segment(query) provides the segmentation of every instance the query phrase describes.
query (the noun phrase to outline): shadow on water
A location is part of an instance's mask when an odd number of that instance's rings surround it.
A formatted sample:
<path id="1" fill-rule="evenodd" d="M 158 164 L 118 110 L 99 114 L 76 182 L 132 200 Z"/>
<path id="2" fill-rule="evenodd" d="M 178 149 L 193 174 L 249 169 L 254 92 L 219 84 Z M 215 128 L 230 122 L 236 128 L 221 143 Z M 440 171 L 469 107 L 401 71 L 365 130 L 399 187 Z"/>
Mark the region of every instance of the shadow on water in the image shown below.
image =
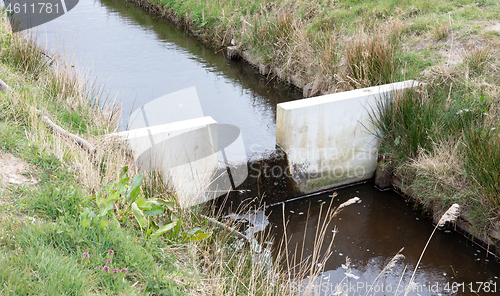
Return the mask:
<path id="1" fill-rule="evenodd" d="M 146 30 L 155 32 L 159 40 L 165 43 L 167 47 L 175 47 L 176 50 L 182 50 L 191 55 L 190 59 L 192 59 L 203 65 L 203 67 L 209 71 L 216 73 L 236 84 L 241 85 L 244 91 L 251 91 L 255 105 L 263 104 L 259 100 L 264 100 L 268 108 L 272 109 L 275 117 L 277 104 L 303 98 L 301 92 L 295 88 L 274 79 L 269 80 L 261 76 L 256 68 L 241 60 L 227 59 L 225 52 L 201 43 L 200 40 L 172 24 L 159 16 L 152 16 L 144 12 L 144 10 L 131 3 L 125 1 L 109 0 L 100 0 L 101 3 L 112 12 L 117 13 L 123 20 L 132 21 Z"/>
<path id="2" fill-rule="evenodd" d="M 353 197 L 359 197 L 362 201 L 347 207 L 334 218 L 327 232 L 323 253 L 334 234 L 333 254 L 326 263 L 324 272 L 321 278 L 324 289 L 333 294 L 335 284 L 343 280 L 359 287 L 371 284 L 382 270 L 403 246 L 403 254 L 406 258 L 400 263 L 378 283 L 378 289 L 383 284 L 395 290 L 404 270 L 404 264 L 408 265 L 402 283 L 408 284 L 415 265 L 434 227 L 429 220 L 396 193 L 391 191 L 381 192 L 373 187 L 373 182 L 339 190 L 333 201 L 334 208 Z M 500 266 L 495 258 L 457 233 L 448 230 L 436 232 L 425 253 L 415 278 L 420 295 L 474 295 L 466 286 L 463 293 L 461 287 L 456 294 L 450 292 L 452 283 L 474 283 L 474 288 L 479 287 L 474 282 L 492 282 L 491 289 L 497 286 L 497 293 L 500 288 L 498 277 L 500 273 Z M 299 255 L 304 244 L 304 258 L 312 254 L 317 224 L 321 206 L 324 213 L 332 198 L 330 193 L 285 203 L 285 219 L 289 222 L 287 227 L 288 247 L 291 253 L 297 248 Z M 271 229 L 278 243 L 284 234 L 282 204 L 266 209 Z M 350 257 L 352 270 L 348 273 L 346 269 L 346 257 Z M 351 295 L 364 295 L 365 290 L 357 291 Z M 492 295 L 492 292 L 481 291 L 478 295 Z M 386 294 L 380 292 L 379 295 L 395 295 L 386 290 Z M 433 291 L 439 286 L 439 292 Z M 450 290 L 445 290 L 448 283 Z M 323 295 L 333 295 L 326 293 L 319 293 Z"/>

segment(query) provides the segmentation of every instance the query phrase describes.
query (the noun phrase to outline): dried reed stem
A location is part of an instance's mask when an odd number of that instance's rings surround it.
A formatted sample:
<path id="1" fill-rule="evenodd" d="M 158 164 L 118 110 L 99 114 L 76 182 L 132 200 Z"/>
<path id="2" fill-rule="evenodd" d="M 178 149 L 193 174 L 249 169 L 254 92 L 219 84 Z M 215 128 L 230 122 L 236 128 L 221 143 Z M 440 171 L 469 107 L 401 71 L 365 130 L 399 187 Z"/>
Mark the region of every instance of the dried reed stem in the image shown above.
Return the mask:
<path id="1" fill-rule="evenodd" d="M 445 225 L 445 224 L 450 222 L 455 221 L 459 214 L 460 210 L 460 206 L 457 204 L 453 204 L 443 215 L 436 226 L 435 226 L 433 231 L 430 236 L 422 252 L 413 272 L 409 283 L 407 287 L 404 295 L 406 296 L 410 290 L 411 285 L 412 287 L 413 280 L 419 265 L 424 254 L 436 230 L 441 225 Z"/>

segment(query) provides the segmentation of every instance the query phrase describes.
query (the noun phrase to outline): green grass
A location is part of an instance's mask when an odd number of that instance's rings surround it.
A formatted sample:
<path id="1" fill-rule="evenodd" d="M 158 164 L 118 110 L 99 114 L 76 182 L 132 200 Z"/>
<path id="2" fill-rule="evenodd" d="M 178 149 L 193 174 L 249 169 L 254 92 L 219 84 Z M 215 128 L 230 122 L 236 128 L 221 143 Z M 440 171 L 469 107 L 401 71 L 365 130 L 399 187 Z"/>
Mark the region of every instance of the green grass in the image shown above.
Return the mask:
<path id="1" fill-rule="evenodd" d="M 488 208 L 492 208 L 496 216 L 500 215 L 500 138 L 496 129 L 490 128 L 481 128 L 466 130 L 464 143 L 465 147 L 466 161 L 465 169 L 475 189 L 474 192 L 484 200 Z"/>
<path id="2" fill-rule="evenodd" d="M 11 36 L 6 20 L 0 20 L 0 77 L 12 88 L 11 92 L 0 93 L 0 153 L 18 157 L 27 171 L 22 173 L 32 181 L 18 185 L 0 184 L 0 295 L 202 295 L 206 294 L 229 295 L 295 295 L 290 291 L 293 287 L 287 271 L 282 269 L 279 257 L 262 265 L 255 261 L 256 254 L 248 243 L 235 248 L 238 242 L 233 232 L 199 215 L 217 215 L 208 206 L 182 209 L 178 206 L 173 190 L 158 174 L 152 173 L 142 176 L 134 166 L 122 143 L 100 136 L 114 130 L 118 111 L 113 107 L 100 104 L 101 95 L 92 84 L 76 75 L 76 70 L 55 62 L 50 68 L 35 43 L 18 34 Z M 35 113 L 35 108 L 41 110 L 63 128 L 80 135 L 98 148 L 95 155 L 98 163 L 72 141 L 54 134 Z"/>
<path id="3" fill-rule="evenodd" d="M 373 111 L 372 116 L 375 127 L 378 131 L 378 135 L 382 140 L 384 149 L 389 149 L 399 161 L 404 162 L 411 158 L 415 158 L 421 149 L 431 152 L 433 139 L 435 138 L 434 131 L 438 121 L 437 115 L 438 109 L 435 107 L 440 103 L 432 100 L 425 95 L 422 89 L 414 89 L 394 94 L 395 99 L 389 98 L 379 102 Z"/>
<path id="4" fill-rule="evenodd" d="M 464 73 L 461 77 L 439 75 L 427 86 L 396 94 L 394 100 L 381 101 L 372 111 L 372 119 L 378 131 L 381 142 L 380 152 L 385 154 L 395 168 L 395 174 L 402 179 L 406 186 L 427 209 L 445 209 L 459 200 L 464 209 L 463 214 L 473 225 L 475 234 L 484 234 L 492 225 L 491 221 L 497 218 L 500 213 L 499 187 L 500 179 L 499 162 L 500 143 L 497 128 L 500 121 L 497 110 L 500 102 L 494 95 L 485 92 L 481 84 L 473 82 L 468 74 Z M 498 79 L 498 73 L 490 71 L 490 78 Z M 433 213 L 438 216 L 443 213 Z"/>
<path id="5" fill-rule="evenodd" d="M 81 187 L 75 175 L 50 152 L 42 151 L 36 143 L 30 143 L 22 131 L 24 127 L 3 122 L 0 125 L 0 145 L 3 151 L 12 153 L 35 166 L 40 182 L 35 188 L 27 186 L 15 187 L 11 186 L 2 194 L 2 198 L 13 203 L 1 209 L 3 217 L 0 222 L 0 251 L 2 255 L 1 263 L 4 268 L 0 272 L 0 290 L 2 295 L 32 294 L 45 295 L 87 295 L 91 293 L 106 295 L 123 293 L 129 295 L 142 290 L 145 294 L 188 295 L 187 289 L 177 284 L 171 278 L 186 271 L 178 270 L 175 255 L 163 252 L 164 241 L 143 240 L 140 230 L 134 227 L 110 227 L 103 229 L 96 227 L 81 227 L 80 216 L 83 208 L 88 207 L 97 210 L 95 203 Z M 116 252 L 112 259 L 111 270 L 127 268 L 126 273 L 113 274 L 102 271 L 98 266 L 105 266 L 110 248 Z M 140 282 L 143 290 L 131 287 L 134 282 Z M 82 255 L 85 251 L 90 254 L 90 260 L 83 260 Z"/>
<path id="6" fill-rule="evenodd" d="M 258 0 L 248 1 L 221 0 L 200 2 L 193 0 L 141 0 L 163 7 L 188 27 L 190 31 L 219 48 L 231 45 L 231 41 L 236 41 L 236 45 L 252 54 L 255 60 L 270 67 L 286 81 L 291 82 L 291 76 L 299 77 L 294 81 L 300 88 L 311 83 L 317 93 L 327 93 L 389 82 L 402 79 L 422 79 L 425 71 L 444 63 L 438 52 L 448 49 L 452 39 L 455 46 L 468 44 L 470 39 L 476 38 L 482 41 L 483 28 L 499 20 L 500 4 L 496 1 L 449 0 L 445 1 L 395 1 L 391 0 L 375 1 L 321 1 L 289 1 L 285 0 L 271 1 Z M 475 66 L 482 64 L 484 60 L 472 61 L 471 72 L 476 72 Z M 398 45 L 386 36 L 393 34 L 399 37 Z M 370 44 L 378 44 L 379 54 L 370 49 Z M 361 60 L 362 52 L 365 59 L 376 57 L 371 64 Z M 360 50 L 359 40 L 365 41 L 364 50 Z M 495 33 L 487 33 L 491 38 Z M 430 46 L 432 53 L 426 52 Z M 358 57 L 353 56 L 357 51 Z"/>

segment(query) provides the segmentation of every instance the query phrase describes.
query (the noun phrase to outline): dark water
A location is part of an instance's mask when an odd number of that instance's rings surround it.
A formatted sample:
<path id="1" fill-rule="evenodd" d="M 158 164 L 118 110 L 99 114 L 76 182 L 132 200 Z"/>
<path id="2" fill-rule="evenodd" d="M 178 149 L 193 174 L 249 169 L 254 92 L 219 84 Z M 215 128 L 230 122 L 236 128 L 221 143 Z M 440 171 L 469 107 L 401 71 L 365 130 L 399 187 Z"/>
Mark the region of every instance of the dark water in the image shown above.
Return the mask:
<path id="1" fill-rule="evenodd" d="M 204 116 L 210 116 L 219 123 L 231 124 L 236 126 L 241 130 L 247 153 L 275 148 L 275 121 L 276 107 L 278 103 L 301 98 L 301 94 L 294 89 L 273 81 L 267 81 L 258 75 L 256 69 L 241 61 L 231 61 L 215 49 L 204 46 L 197 40 L 162 19 L 152 17 L 135 6 L 123 0 L 80 0 L 77 6 L 65 15 L 37 28 L 41 41 L 53 49 L 57 43 L 60 53 L 75 59 L 76 64 L 82 67 L 90 66 L 93 75 L 112 93 L 118 93 L 117 100 L 123 104 L 123 115 L 122 126 L 125 126 L 131 112 L 146 103 L 164 95 L 190 87 L 195 86 L 199 97 Z"/>
<path id="2" fill-rule="evenodd" d="M 321 278 L 322 283 L 315 283 L 319 295 L 334 295 L 335 284 L 343 281 L 343 289 L 351 288 L 349 295 L 365 295 L 367 283 L 371 285 L 390 260 L 404 247 L 403 254 L 406 258 L 398 264 L 373 287 L 380 289 L 378 295 L 393 295 L 402 276 L 401 286 L 405 286 L 409 283 L 411 275 L 428 239 L 434 228 L 429 219 L 416 210 L 399 195 L 391 191 L 381 192 L 374 188 L 372 182 L 340 190 L 333 201 L 334 208 L 353 197 L 359 197 L 361 202 L 348 206 L 335 217 L 328 228 L 323 251 L 330 242 L 336 228 L 333 246 L 333 254 L 325 264 L 325 271 Z M 494 257 L 478 246 L 473 244 L 458 233 L 438 230 L 434 235 L 423 257 L 415 276 L 416 290 L 408 295 L 477 295 L 469 290 L 470 282 L 475 291 L 479 288 L 480 282 L 492 282 L 482 288 L 478 295 L 500 295 L 500 266 Z M 294 252 L 297 245 L 299 255 L 304 244 L 304 258 L 311 254 L 319 218 L 320 207 L 323 207 L 323 216 L 331 200 L 330 193 L 313 197 L 285 203 L 285 219 L 289 222 L 287 227 L 288 245 L 290 252 Z M 266 213 L 269 217 L 270 226 L 274 231 L 277 241 L 283 236 L 283 218 L 282 204 L 267 209 Z M 347 256 L 351 261 L 351 270 L 348 277 L 345 267 Z"/>
<path id="3" fill-rule="evenodd" d="M 199 95 L 204 115 L 213 117 L 217 122 L 231 124 L 240 128 L 248 153 L 275 148 L 275 116 L 277 103 L 302 98 L 299 93 L 279 83 L 269 82 L 258 76 L 255 69 L 242 62 L 227 60 L 222 53 L 204 46 L 181 30 L 160 19 L 156 19 L 124 1 L 108 0 L 97 1 L 80 0 L 79 4 L 66 15 L 38 28 L 38 33 L 49 48 L 59 48 L 60 53 L 75 58 L 75 63 L 81 67 L 89 66 L 94 76 L 112 93 L 118 93 L 117 98 L 123 105 L 123 126 L 131 111 L 156 98 L 195 85 Z M 348 206 L 329 226 L 327 240 L 332 238 L 335 226 L 338 230 L 335 236 L 333 256 L 326 262 L 325 271 L 316 287 L 319 295 L 334 295 L 335 283 L 346 283 L 350 295 L 365 295 L 366 283 L 371 284 L 390 259 L 403 247 L 406 259 L 395 266 L 391 272 L 382 277 L 376 286 L 379 290 L 391 286 L 392 293 L 378 291 L 377 295 L 394 295 L 401 276 L 401 285 L 408 284 L 411 273 L 433 228 L 430 221 L 422 216 L 395 193 L 376 191 L 370 183 L 341 190 L 334 201 L 334 207 L 354 196 L 361 198 L 361 203 Z M 415 278 L 417 291 L 409 295 L 474 295 L 467 285 L 472 282 L 472 288 L 477 291 L 480 282 L 490 282 L 478 295 L 500 295 L 499 266 L 492 257 L 457 234 L 439 231 L 434 236 L 423 258 Z M 304 243 L 304 257 L 312 251 L 320 205 L 326 206 L 330 199 L 328 194 L 285 203 L 285 216 L 289 221 L 287 231 L 290 249 L 294 249 L 295 245 Z M 278 205 L 268 209 L 270 225 L 278 239 L 283 235 L 282 208 Z M 259 191 L 273 192 L 274 180 L 259 180 Z M 350 273 L 341 266 L 346 264 L 346 256 L 352 261 Z M 268 196 L 272 200 L 284 200 L 287 196 Z M 310 212 L 305 239 L 306 219 L 309 207 Z M 280 195 L 287 194 L 275 190 Z"/>

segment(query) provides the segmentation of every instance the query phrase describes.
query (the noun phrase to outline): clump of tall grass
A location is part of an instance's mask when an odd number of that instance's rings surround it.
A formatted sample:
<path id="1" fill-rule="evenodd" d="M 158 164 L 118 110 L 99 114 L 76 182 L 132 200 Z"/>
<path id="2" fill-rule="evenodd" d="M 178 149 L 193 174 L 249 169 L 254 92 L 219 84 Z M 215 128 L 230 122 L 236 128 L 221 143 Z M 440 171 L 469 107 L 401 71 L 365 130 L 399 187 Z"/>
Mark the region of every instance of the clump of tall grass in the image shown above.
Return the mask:
<path id="1" fill-rule="evenodd" d="M 437 117 L 438 111 L 434 102 L 429 98 L 424 90 L 418 87 L 408 90 L 394 93 L 378 102 L 370 115 L 378 137 L 382 139 L 384 147 L 390 148 L 397 158 L 404 161 L 408 159 L 417 157 L 422 149 L 426 151 L 433 151 L 434 128 L 437 122 Z"/>
<path id="2" fill-rule="evenodd" d="M 251 19 L 252 23 L 245 26 L 244 42 L 249 46 L 254 53 L 261 57 L 261 62 L 271 67 L 279 77 L 285 79 L 301 87 L 311 83 L 313 89 L 311 93 L 326 92 L 332 92 L 336 90 L 335 76 L 338 64 L 339 48 L 334 28 L 318 32 L 311 30 L 309 21 L 294 17 L 296 11 L 284 10 L 266 16 L 263 20 L 261 15 L 256 15 Z"/>
<path id="3" fill-rule="evenodd" d="M 287 255 L 287 263 L 288 271 L 294 279 L 299 280 L 304 284 L 310 284 L 316 281 L 327 261 L 330 257 L 332 253 L 332 249 L 335 236 L 334 234 L 329 241 L 325 241 L 326 233 L 330 226 L 333 219 L 347 206 L 357 203 L 360 199 L 356 197 L 349 199 L 334 209 L 333 204 L 336 193 L 334 193 L 331 198 L 329 205 L 324 208 L 321 204 L 318 216 L 319 218 L 315 228 L 314 241 L 310 256 L 305 256 L 305 246 L 307 234 L 307 229 L 309 217 L 309 211 L 307 214 L 305 229 L 303 236 L 302 245 L 297 245 L 292 251 L 285 245 L 285 251 Z M 284 238 L 282 244 L 286 244 L 288 238 L 286 232 L 286 224 L 284 222 Z M 283 206 L 283 216 L 284 214 L 284 204 Z"/>
<path id="4" fill-rule="evenodd" d="M 446 24 L 445 25 L 441 25 L 435 28 L 433 32 L 433 37 L 438 41 L 440 41 L 446 39 L 449 35 L 450 30 L 450 26 Z"/>
<path id="5" fill-rule="evenodd" d="M 465 65 L 468 72 L 470 76 L 481 74 L 485 69 L 492 56 L 491 50 L 487 47 L 475 47 L 475 48 L 467 50 L 464 55 L 463 60 L 464 65 Z"/>
<path id="6" fill-rule="evenodd" d="M 13 34 L 8 23 L 2 22 L 1 30 L 4 32 L 2 40 L 1 53 L 1 59 L 4 64 L 10 64 L 17 68 L 25 74 L 31 76 L 36 80 L 42 72 L 44 72 L 48 67 L 48 63 L 44 52 L 36 43 L 32 35 L 25 36 L 22 34 Z"/>
<path id="7" fill-rule="evenodd" d="M 345 49 L 344 73 L 343 75 L 344 79 L 351 88 L 360 88 L 391 83 L 394 81 L 396 71 L 398 67 L 396 57 L 396 53 L 399 37 L 402 31 L 400 22 L 394 22 L 393 24 L 380 28 L 375 29 L 373 32 L 360 31 L 347 42 Z"/>
<path id="8" fill-rule="evenodd" d="M 500 137 L 496 128 L 472 128 L 465 131 L 464 144 L 465 148 L 466 160 L 465 168 L 474 188 L 474 192 L 477 192 L 488 204 L 496 215 L 500 213 Z"/>

